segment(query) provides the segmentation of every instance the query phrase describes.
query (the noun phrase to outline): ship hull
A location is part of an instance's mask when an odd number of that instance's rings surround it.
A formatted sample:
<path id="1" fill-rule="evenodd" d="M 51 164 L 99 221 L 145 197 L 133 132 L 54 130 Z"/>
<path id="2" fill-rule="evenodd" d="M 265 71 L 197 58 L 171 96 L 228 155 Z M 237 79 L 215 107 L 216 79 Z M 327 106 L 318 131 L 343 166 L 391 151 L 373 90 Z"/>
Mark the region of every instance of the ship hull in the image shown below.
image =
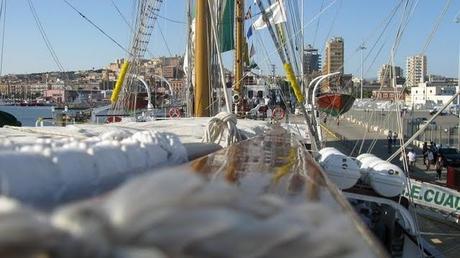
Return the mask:
<path id="1" fill-rule="evenodd" d="M 317 98 L 317 105 L 320 111 L 324 112 L 332 116 L 338 116 L 345 113 L 349 111 L 353 104 L 355 99 L 353 96 L 347 94 L 333 93 L 329 93 L 321 95 Z"/>

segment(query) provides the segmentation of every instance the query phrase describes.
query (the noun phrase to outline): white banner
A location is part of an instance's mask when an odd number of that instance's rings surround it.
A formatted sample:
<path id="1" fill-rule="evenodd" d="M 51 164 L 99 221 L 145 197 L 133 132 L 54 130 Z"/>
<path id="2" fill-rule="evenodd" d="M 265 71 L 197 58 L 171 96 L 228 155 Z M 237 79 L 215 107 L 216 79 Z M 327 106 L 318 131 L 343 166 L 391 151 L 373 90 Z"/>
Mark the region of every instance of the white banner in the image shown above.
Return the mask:
<path id="1" fill-rule="evenodd" d="M 413 180 L 415 179 L 410 179 L 411 185 L 410 191 L 407 191 L 407 187 L 403 193 L 403 196 L 407 197 L 411 201 L 410 197 L 412 197 L 414 203 L 428 207 L 455 214 L 460 216 L 460 192 L 444 187 L 424 182 Z"/>
<path id="2" fill-rule="evenodd" d="M 267 17 L 272 24 L 277 24 L 282 23 L 287 21 L 286 16 L 283 4 L 283 1 L 277 1 L 265 10 Z M 252 25 L 255 30 L 259 30 L 265 28 L 266 28 L 267 25 L 263 19 L 262 15 L 260 15 L 260 16 Z"/>

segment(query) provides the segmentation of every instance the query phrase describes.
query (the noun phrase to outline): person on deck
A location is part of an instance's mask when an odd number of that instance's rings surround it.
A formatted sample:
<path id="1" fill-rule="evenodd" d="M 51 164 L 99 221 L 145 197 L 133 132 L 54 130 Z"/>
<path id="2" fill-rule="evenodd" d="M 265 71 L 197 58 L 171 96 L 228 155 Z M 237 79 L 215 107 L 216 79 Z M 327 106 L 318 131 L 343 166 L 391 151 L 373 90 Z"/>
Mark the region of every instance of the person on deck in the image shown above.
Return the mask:
<path id="1" fill-rule="evenodd" d="M 394 131 L 392 137 L 393 141 L 392 142 L 394 146 L 396 146 L 398 135 L 396 131 Z"/>
<path id="2" fill-rule="evenodd" d="M 434 160 L 434 155 L 432 150 L 430 148 L 427 152 L 427 157 L 426 170 L 429 170 Z"/>

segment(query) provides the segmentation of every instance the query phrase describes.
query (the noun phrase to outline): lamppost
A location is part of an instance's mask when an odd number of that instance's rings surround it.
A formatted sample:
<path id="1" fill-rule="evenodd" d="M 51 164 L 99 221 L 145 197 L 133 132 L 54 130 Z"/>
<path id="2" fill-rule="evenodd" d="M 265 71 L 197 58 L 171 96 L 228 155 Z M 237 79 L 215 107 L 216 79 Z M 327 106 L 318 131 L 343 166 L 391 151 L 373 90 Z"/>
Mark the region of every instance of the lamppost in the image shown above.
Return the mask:
<path id="1" fill-rule="evenodd" d="M 458 83 L 457 88 L 457 92 L 459 92 L 460 90 L 460 41 L 459 43 L 459 51 L 458 72 L 457 81 Z M 457 148 L 460 149 L 460 119 L 459 120 L 459 124 L 457 128 Z M 459 111 L 460 103 L 460 95 L 458 96 L 457 97 L 457 105 L 456 109 L 457 111 L 457 116 L 460 118 L 460 109 Z M 455 22 L 458 24 L 460 24 L 460 11 L 456 17 Z"/>
<path id="2" fill-rule="evenodd" d="M 360 98 L 362 101 L 363 97 L 363 51 L 367 48 L 363 45 L 365 44 L 363 42 L 359 47 L 360 52 L 361 50 L 361 65 L 360 78 L 361 76 L 360 81 Z"/>

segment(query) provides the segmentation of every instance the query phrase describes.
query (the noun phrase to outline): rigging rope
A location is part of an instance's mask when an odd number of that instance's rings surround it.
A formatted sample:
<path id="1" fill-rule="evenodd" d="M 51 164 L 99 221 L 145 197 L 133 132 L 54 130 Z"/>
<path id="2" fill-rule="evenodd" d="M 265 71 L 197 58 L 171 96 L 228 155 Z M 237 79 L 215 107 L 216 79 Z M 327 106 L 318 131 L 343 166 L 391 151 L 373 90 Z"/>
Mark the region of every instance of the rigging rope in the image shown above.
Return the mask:
<path id="1" fill-rule="evenodd" d="M 418 1 L 414 4 L 413 2 L 410 6 L 408 1 L 404 6 L 404 9 L 401 20 L 397 33 L 394 44 L 393 49 L 396 49 L 401 39 L 402 33 L 407 25 L 418 3 Z M 392 11 L 384 28 L 380 34 L 377 40 L 372 47 L 371 50 L 366 57 L 367 58 L 371 53 L 377 43 L 381 38 L 384 32 L 388 27 L 391 21 L 397 12 L 400 6 L 403 2 L 401 1 Z M 383 43 L 366 72 L 366 75 L 370 69 L 373 65 L 380 54 L 385 44 Z M 377 139 L 374 139 L 370 146 L 369 151 L 373 151 L 372 150 L 376 143 Z M 380 91 L 384 85 L 382 84 L 379 89 Z M 390 55 L 389 62 L 391 62 L 392 58 Z M 364 144 L 365 135 L 362 140 Z M 375 112 L 375 108 L 371 112 Z"/>
<path id="2" fill-rule="evenodd" d="M 138 84 L 134 83 L 135 79 L 135 75 L 139 74 L 140 65 L 140 61 L 143 57 L 146 51 L 155 23 L 157 20 L 157 14 L 160 9 L 160 5 L 164 2 L 161 0 L 144 0 L 136 2 L 137 11 L 136 20 L 133 32 L 132 40 L 130 46 L 130 50 L 128 58 L 129 67 L 127 73 L 127 78 L 121 82 L 121 89 L 120 96 L 117 101 L 112 107 L 112 112 L 119 112 L 117 111 L 129 112 L 131 108 L 134 115 L 136 112 L 137 96 L 138 88 Z M 134 96 L 134 101 L 132 101 L 132 96 Z"/>
<path id="3" fill-rule="evenodd" d="M 333 20 L 330 27 L 328 32 L 326 36 L 326 41 L 330 36 L 331 34 L 336 21 L 338 15 L 341 9 L 343 2 L 343 0 L 339 0 L 339 2 L 338 6 L 336 10 L 336 12 L 333 18 Z"/>
<path id="4" fill-rule="evenodd" d="M 31 12 L 36 23 L 38 29 L 45 43 L 45 44 L 58 68 L 63 74 L 65 74 L 65 70 L 56 53 L 50 41 L 49 40 L 47 35 L 38 16 L 37 12 L 31 0 L 28 0 L 28 4 Z"/>
<path id="5" fill-rule="evenodd" d="M 315 31 L 313 38 L 313 46 L 315 45 L 318 31 L 320 23 L 320 18 L 318 18 L 317 21 Z M 322 0 L 320 9 L 320 13 L 323 9 L 323 5 L 324 7 L 325 0 Z"/>
<path id="6" fill-rule="evenodd" d="M 304 24 L 303 28 L 301 28 L 293 33 L 294 34 L 289 36 L 284 40 L 292 40 L 292 38 L 298 35 L 317 19 L 327 10 L 337 2 L 337 0 L 334 0 L 325 7 L 321 12 L 316 15 L 306 24 Z M 276 54 L 274 53 L 279 53 L 284 47 L 283 45 L 279 46 L 275 44 L 275 50 L 270 53 L 269 52 L 269 56 Z M 248 75 L 244 75 L 239 82 L 243 81 L 247 76 Z M 232 84 L 232 88 L 235 84 L 236 85 L 237 82 L 236 81 Z M 280 59 L 284 60 L 283 58 Z M 277 37 L 275 36 L 274 36 L 275 38 Z"/>
<path id="7" fill-rule="evenodd" d="M 74 6 L 66 0 L 63 0 L 68 6 L 76 12 L 84 19 L 99 31 L 106 37 L 114 43 L 121 49 L 128 54 L 130 54 L 130 52 L 123 46 L 121 44 L 108 34 L 99 26 L 91 20 L 80 11 Z"/>
<path id="8" fill-rule="evenodd" d="M 410 172 L 408 166 L 407 157 L 403 142 L 402 131 L 402 125 L 401 118 L 402 117 L 398 116 L 399 112 L 399 98 L 397 98 L 396 85 L 395 86 L 396 79 L 394 71 L 395 69 L 394 57 L 398 48 L 404 32 L 419 2 L 418 0 L 414 1 L 407 0 L 401 20 L 397 33 L 396 39 L 392 48 L 390 58 L 393 69 L 393 83 L 395 94 L 395 99 L 397 115 L 397 121 L 399 129 L 400 141 L 401 146 L 403 146 L 402 153 L 401 152 L 404 170 L 409 178 L 410 176 Z M 423 254 L 423 248 L 419 233 L 418 222 L 418 218 L 414 208 L 412 210 L 413 214 L 416 225 L 416 236 L 417 244 L 419 248 L 421 257 Z M 410 205 L 414 206 L 414 197 L 411 195 L 409 195 Z M 407 190 L 412 189 L 410 179 L 406 184 Z"/>
<path id="9" fill-rule="evenodd" d="M 421 53 L 425 53 L 432 40 L 440 25 L 443 19 L 446 14 L 449 7 L 452 1 L 451 0 L 447 0 L 445 5 L 434 26 L 431 32 L 427 38 L 424 46 L 421 52 Z"/>
<path id="10" fill-rule="evenodd" d="M 188 24 L 185 22 L 169 18 L 164 16 L 158 15 L 157 16 L 157 17 L 161 18 L 167 21 L 180 24 Z"/>
<path id="11" fill-rule="evenodd" d="M 166 48 L 167 48 L 167 50 L 170 56 L 173 56 L 171 51 L 168 45 L 164 35 L 161 28 L 159 24 L 157 24 L 157 26 L 159 30 L 161 36 Z"/>
<path id="12" fill-rule="evenodd" d="M 121 11 L 114 1 L 115 0 L 110 0 L 113 6 L 116 10 L 119 15 L 124 21 L 127 24 L 131 31 L 133 30 L 131 25 L 125 16 Z"/>
<path id="13" fill-rule="evenodd" d="M 6 0 L 2 0 L 1 4 L 0 19 L 0 20 L 3 19 L 2 24 L 2 33 L 1 44 L 0 63 L 0 76 L 4 75 L 3 74 L 3 70 L 4 52 L 5 33 L 6 19 L 6 5 L 7 1 Z"/>

